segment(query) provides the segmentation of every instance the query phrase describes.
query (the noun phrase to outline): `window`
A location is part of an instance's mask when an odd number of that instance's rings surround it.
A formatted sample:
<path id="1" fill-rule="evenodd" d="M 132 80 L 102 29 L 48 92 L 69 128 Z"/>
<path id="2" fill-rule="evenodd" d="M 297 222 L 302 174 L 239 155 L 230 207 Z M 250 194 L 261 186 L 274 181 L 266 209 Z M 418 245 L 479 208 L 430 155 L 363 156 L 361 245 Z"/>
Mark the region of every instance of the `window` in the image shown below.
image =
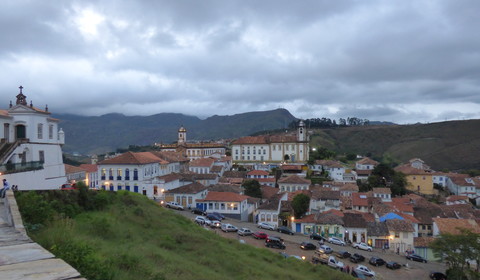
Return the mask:
<path id="1" fill-rule="evenodd" d="M 271 220 L 271 214 L 267 214 L 266 217 L 267 222 L 270 222 Z"/>
<path id="2" fill-rule="evenodd" d="M 223 210 L 225 210 L 225 203 L 221 203 L 220 205 L 220 209 Z"/>
<path id="3" fill-rule="evenodd" d="M 240 151 L 236 150 L 235 149 L 235 154 L 239 155 L 238 154 L 238 152 Z"/>
<path id="4" fill-rule="evenodd" d="M 215 210 L 219 210 L 219 203 L 215 203 Z"/>
<path id="5" fill-rule="evenodd" d="M 39 151 L 39 161 L 43 163 L 44 163 L 45 159 L 44 155 L 44 151 Z"/>
<path id="6" fill-rule="evenodd" d="M 38 124 L 37 130 L 37 134 L 39 135 L 37 135 L 38 139 L 42 139 L 43 137 L 43 124 Z"/>
<path id="7" fill-rule="evenodd" d="M 49 139 L 53 139 L 53 125 L 49 125 Z"/>
<path id="8" fill-rule="evenodd" d="M 409 233 L 407 232 L 403 232 L 403 238 L 406 239 L 408 238 Z"/>
<path id="9" fill-rule="evenodd" d="M 395 238 L 399 238 L 400 236 L 399 232 L 395 232 Z"/>
<path id="10" fill-rule="evenodd" d="M 192 198 L 190 195 L 188 198 L 188 204 L 192 204 Z"/>
<path id="11" fill-rule="evenodd" d="M 260 217 L 260 221 L 265 221 L 265 214 L 261 214 Z"/>
<path id="12" fill-rule="evenodd" d="M 109 170 L 109 180 L 113 180 L 113 170 L 111 167 Z"/>
<path id="13" fill-rule="evenodd" d="M 101 180 L 105 180 L 106 174 L 106 169 L 104 168 L 102 168 L 101 173 Z"/>
<path id="14" fill-rule="evenodd" d="M 263 154 L 265 155 L 266 154 L 266 150 L 263 150 Z"/>

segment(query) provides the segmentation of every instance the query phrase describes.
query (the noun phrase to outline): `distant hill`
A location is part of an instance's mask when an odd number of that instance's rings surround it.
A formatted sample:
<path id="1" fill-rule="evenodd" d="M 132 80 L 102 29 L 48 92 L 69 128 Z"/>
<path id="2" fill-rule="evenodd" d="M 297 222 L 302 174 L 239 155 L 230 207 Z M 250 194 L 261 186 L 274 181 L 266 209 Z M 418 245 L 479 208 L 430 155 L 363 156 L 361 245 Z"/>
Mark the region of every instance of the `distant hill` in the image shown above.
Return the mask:
<path id="1" fill-rule="evenodd" d="M 466 120 L 464 121 L 453 121 L 425 124 L 351 127 L 330 129 L 315 130 L 311 143 L 315 146 L 322 146 L 340 153 L 355 153 L 364 155 L 369 154 L 374 158 L 378 160 L 387 154 L 400 162 L 408 162 L 409 159 L 417 157 L 423 160 L 435 170 L 443 170 L 480 169 L 480 120 Z"/>
<path id="2" fill-rule="evenodd" d="M 129 145 L 151 145 L 156 142 L 169 143 L 176 141 L 178 129 L 182 124 L 187 130 L 187 140 L 210 140 L 230 138 L 235 138 L 251 134 L 261 130 L 270 130 L 283 128 L 296 119 L 287 109 L 278 109 L 269 111 L 251 112 L 227 116 L 221 116 L 215 115 L 204 120 L 197 117 L 173 113 L 163 113 L 150 116 L 126 116 L 122 114 L 108 114 L 97 117 L 89 117 L 73 115 L 53 115 L 60 120 L 59 126 L 65 131 L 66 143 L 63 150 L 68 153 L 76 152 L 84 154 L 97 154 L 114 151 L 118 148 L 123 148 Z"/>

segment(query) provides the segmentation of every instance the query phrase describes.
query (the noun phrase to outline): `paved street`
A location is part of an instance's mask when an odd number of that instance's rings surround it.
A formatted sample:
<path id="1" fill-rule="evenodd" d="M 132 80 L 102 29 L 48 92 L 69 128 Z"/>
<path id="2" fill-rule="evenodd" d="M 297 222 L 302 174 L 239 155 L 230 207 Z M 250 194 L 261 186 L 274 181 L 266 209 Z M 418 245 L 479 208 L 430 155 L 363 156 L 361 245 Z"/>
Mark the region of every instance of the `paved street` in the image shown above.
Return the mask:
<path id="1" fill-rule="evenodd" d="M 429 279 L 429 273 L 432 271 L 439 271 L 444 272 L 446 268 L 444 264 L 435 262 L 422 263 L 406 260 L 405 255 L 397 255 L 392 252 L 383 253 L 380 249 L 375 249 L 371 252 L 359 250 L 349 246 L 342 246 L 326 243 L 335 251 L 345 250 L 351 253 L 358 253 L 364 256 L 366 260 L 362 263 L 377 273 L 377 279 Z M 286 248 L 285 252 L 290 255 L 305 256 L 307 260 L 311 260 L 314 251 L 307 251 L 300 249 L 299 244 L 304 241 L 308 241 L 318 246 L 318 241 L 314 240 L 310 240 L 308 236 L 296 234 L 292 236 L 274 231 L 260 230 L 270 235 L 282 237 L 285 241 Z M 380 257 L 386 261 L 395 261 L 403 265 L 408 264 L 408 267 L 404 266 L 401 269 L 393 271 L 384 266 L 376 267 L 369 264 L 368 261 L 372 256 Z M 235 233 L 225 233 L 217 228 L 216 233 L 228 238 L 242 239 L 248 244 L 259 247 L 265 248 L 264 241 L 256 239 L 250 236 L 244 237 L 240 237 Z M 245 227 L 249 228 L 253 231 L 259 230 L 255 224 L 227 218 L 223 221 L 239 227 Z M 171 210 L 177 213 L 181 214 L 193 220 L 197 215 L 193 214 L 187 210 L 183 211 L 179 211 Z M 357 265 L 346 259 L 339 259 L 346 265 L 353 267 Z M 275 249 L 268 249 L 274 252 L 281 252 L 281 250 Z"/>

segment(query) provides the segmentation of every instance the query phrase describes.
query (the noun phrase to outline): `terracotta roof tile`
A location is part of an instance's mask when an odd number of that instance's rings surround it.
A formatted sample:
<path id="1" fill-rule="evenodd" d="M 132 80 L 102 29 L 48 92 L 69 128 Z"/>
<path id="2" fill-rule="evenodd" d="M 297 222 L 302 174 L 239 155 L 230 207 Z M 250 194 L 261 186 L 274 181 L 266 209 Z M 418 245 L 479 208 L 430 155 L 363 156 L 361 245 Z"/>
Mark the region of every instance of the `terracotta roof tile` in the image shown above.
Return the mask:
<path id="1" fill-rule="evenodd" d="M 388 236 L 390 235 L 386 224 L 385 222 L 368 222 L 367 225 L 367 235 L 370 236 L 375 236 L 379 237 Z"/>
<path id="2" fill-rule="evenodd" d="M 386 194 L 391 194 L 391 189 L 389 188 L 373 188 L 372 191 L 373 193 Z"/>
<path id="3" fill-rule="evenodd" d="M 205 199 L 196 201 L 213 201 L 234 202 L 240 202 L 245 200 L 248 199 L 248 196 L 237 194 L 239 193 L 227 192 L 223 192 L 209 191 Z"/>
<path id="4" fill-rule="evenodd" d="M 386 220 L 385 222 L 389 231 L 402 232 L 414 232 L 414 228 L 411 222 L 410 221 L 394 219 L 389 219 L 391 220 Z"/>
<path id="5" fill-rule="evenodd" d="M 85 172 L 85 170 L 84 169 L 80 167 L 74 166 L 68 164 L 64 164 L 65 169 L 65 173 L 68 174 L 83 172 Z"/>
<path id="6" fill-rule="evenodd" d="M 158 179 L 163 180 L 164 180 L 165 183 L 171 182 L 177 180 L 179 180 L 183 177 L 180 174 L 176 173 L 170 173 L 172 174 L 162 175 L 164 176 L 159 176 Z"/>
<path id="7" fill-rule="evenodd" d="M 200 159 L 196 159 L 190 162 L 189 165 L 191 167 L 212 167 L 214 163 L 215 160 L 211 158 L 198 158 Z"/>
<path id="8" fill-rule="evenodd" d="M 334 168 L 342 168 L 343 166 L 343 164 L 341 162 L 332 160 L 315 160 L 315 164 L 329 167 Z"/>
<path id="9" fill-rule="evenodd" d="M 165 191 L 165 193 L 182 194 L 196 194 L 203 191 L 207 189 L 207 187 L 202 184 L 196 182 L 194 183 L 188 184 L 177 188 Z"/>
<path id="10" fill-rule="evenodd" d="M 242 187 L 237 185 L 223 184 L 217 184 L 209 186 L 209 191 L 224 192 L 231 192 L 240 194 L 243 192 L 243 188 Z"/>
<path id="11" fill-rule="evenodd" d="M 225 171 L 223 175 L 223 177 L 232 178 L 246 178 L 247 171 Z"/>
<path id="12" fill-rule="evenodd" d="M 271 198 L 279 192 L 279 189 L 274 187 L 266 186 L 261 186 L 262 194 L 262 198 L 267 199 Z"/>
<path id="13" fill-rule="evenodd" d="M 475 233 L 480 233 L 480 227 L 476 221 L 472 219 L 464 219 L 444 218 L 433 218 L 433 221 L 437 226 L 439 230 L 440 234 L 448 233 L 453 234 L 460 234 L 460 230 L 458 229 L 466 229 L 471 231 Z"/>
<path id="14" fill-rule="evenodd" d="M 87 172 L 91 173 L 99 171 L 98 170 L 98 166 L 95 164 L 81 164 L 79 167 L 83 169 Z"/>
<path id="15" fill-rule="evenodd" d="M 282 178 L 279 180 L 278 181 L 279 184 L 306 184 L 310 185 L 311 183 L 311 181 L 303 178 L 296 175 L 292 175 Z"/>
<path id="16" fill-rule="evenodd" d="M 292 201 L 295 196 L 299 194 L 304 194 L 308 196 L 309 197 L 311 197 L 311 192 L 308 190 L 299 190 L 292 192 L 288 192 L 288 196 L 287 200 L 290 201 Z"/>
<path id="17" fill-rule="evenodd" d="M 366 193 L 353 193 L 352 196 L 352 205 L 353 207 L 358 206 L 368 206 L 368 202 L 367 195 Z"/>
<path id="18" fill-rule="evenodd" d="M 342 192 L 347 191 L 358 192 L 359 190 L 359 188 L 357 184 L 355 183 L 345 183 L 347 184 L 343 184 L 340 188 L 341 193 Z"/>
<path id="19" fill-rule="evenodd" d="M 343 222 L 344 220 L 344 225 L 345 227 L 356 228 L 365 228 L 367 227 L 367 223 L 366 221 L 361 214 L 353 213 L 344 213 Z"/>
<path id="20" fill-rule="evenodd" d="M 380 163 L 376 161 L 367 157 L 365 157 L 360 160 L 356 162 L 357 164 L 366 165 L 377 165 Z"/>
<path id="21" fill-rule="evenodd" d="M 167 163 L 166 161 L 160 158 L 149 152 L 143 152 L 137 153 L 131 152 L 129 151 L 113 158 L 107 159 L 102 161 L 97 165 L 104 165 L 127 164 L 133 164 L 138 165 L 154 163 Z"/>
<path id="22" fill-rule="evenodd" d="M 414 247 L 417 248 L 428 248 L 431 242 L 432 243 L 435 239 L 435 237 L 429 236 L 424 236 L 420 237 L 414 237 Z"/>
<path id="23" fill-rule="evenodd" d="M 249 176 L 267 176 L 270 174 L 266 171 L 262 170 L 253 170 L 249 172 L 246 174 Z"/>
<path id="24" fill-rule="evenodd" d="M 307 215 L 299 219 L 295 219 L 295 223 L 312 223 L 312 224 L 316 222 L 315 219 L 315 214 L 309 214 L 311 215 Z"/>
<path id="25" fill-rule="evenodd" d="M 313 190 L 312 191 L 312 199 L 317 200 L 340 200 L 340 191 L 335 191 L 331 190 L 328 188 L 317 188 Z"/>

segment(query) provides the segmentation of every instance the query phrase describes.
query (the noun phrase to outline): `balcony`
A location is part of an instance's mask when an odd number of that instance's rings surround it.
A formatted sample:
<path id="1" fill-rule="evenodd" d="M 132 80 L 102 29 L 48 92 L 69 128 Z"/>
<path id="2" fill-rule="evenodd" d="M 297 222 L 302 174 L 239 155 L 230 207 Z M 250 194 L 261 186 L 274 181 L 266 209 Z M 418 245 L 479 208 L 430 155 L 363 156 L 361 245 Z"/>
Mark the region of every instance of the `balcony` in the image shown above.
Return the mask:
<path id="1" fill-rule="evenodd" d="M 3 174 L 10 174 L 15 173 L 24 172 L 43 169 L 43 161 L 35 161 L 31 162 L 19 163 L 12 164 L 14 163 L 8 163 L 4 165 L 0 165 L 0 172 Z"/>

